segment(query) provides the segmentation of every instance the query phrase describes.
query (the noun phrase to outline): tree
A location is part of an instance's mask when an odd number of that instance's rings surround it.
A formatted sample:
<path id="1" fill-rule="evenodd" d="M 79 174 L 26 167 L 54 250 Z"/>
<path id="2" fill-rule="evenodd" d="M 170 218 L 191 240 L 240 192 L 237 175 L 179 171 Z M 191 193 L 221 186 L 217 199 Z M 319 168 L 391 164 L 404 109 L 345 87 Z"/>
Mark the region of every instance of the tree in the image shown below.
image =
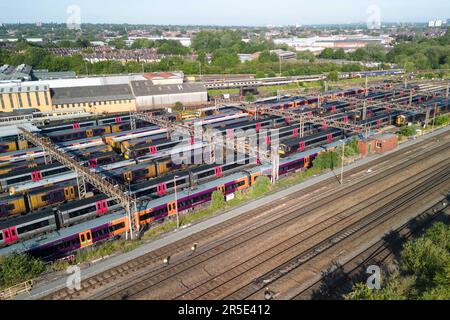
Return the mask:
<path id="1" fill-rule="evenodd" d="M 117 49 L 124 49 L 126 48 L 126 44 L 123 38 L 117 38 L 113 40 L 110 42 L 110 46 L 111 45 Z"/>
<path id="2" fill-rule="evenodd" d="M 254 95 L 250 92 L 247 92 L 244 99 L 245 99 L 246 102 L 254 102 L 256 99 Z"/>
<path id="3" fill-rule="evenodd" d="M 332 81 L 338 81 L 339 79 L 339 73 L 336 71 L 332 71 L 328 74 L 327 79 L 327 80 Z"/>
<path id="4" fill-rule="evenodd" d="M 334 52 L 333 49 L 329 48 L 324 49 L 320 54 L 319 57 L 323 59 L 332 59 L 333 57 Z"/>
<path id="5" fill-rule="evenodd" d="M 270 53 L 270 52 L 266 50 L 266 51 L 261 52 L 259 56 L 258 60 L 260 63 L 277 62 L 279 61 L 279 57 L 274 53 Z"/>
<path id="6" fill-rule="evenodd" d="M 313 167 L 319 169 L 332 169 L 338 166 L 340 161 L 339 156 L 338 158 L 338 153 L 334 151 L 327 151 L 329 152 L 324 152 L 318 155 L 313 161 Z"/>
<path id="7" fill-rule="evenodd" d="M 18 284 L 36 277 L 45 271 L 45 266 L 43 262 L 24 254 L 14 252 L 14 253 L 4 256 L 0 258 L 0 288 L 9 287 Z"/>
<path id="8" fill-rule="evenodd" d="M 343 49 L 337 49 L 333 54 L 333 59 L 340 59 L 342 60 L 347 59 L 347 55 Z"/>
<path id="9" fill-rule="evenodd" d="M 224 49 L 216 50 L 213 56 L 212 63 L 217 66 L 224 68 L 230 68 L 235 66 L 240 63 L 240 61 L 238 55 L 236 54 L 231 53 Z"/>

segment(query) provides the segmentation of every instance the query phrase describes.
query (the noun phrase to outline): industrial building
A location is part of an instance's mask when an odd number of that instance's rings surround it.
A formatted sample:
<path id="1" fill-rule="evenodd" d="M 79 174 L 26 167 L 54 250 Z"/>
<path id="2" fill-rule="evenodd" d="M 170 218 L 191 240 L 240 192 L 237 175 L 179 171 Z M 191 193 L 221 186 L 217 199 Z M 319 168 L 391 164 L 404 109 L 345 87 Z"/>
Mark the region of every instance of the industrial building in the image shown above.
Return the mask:
<path id="1" fill-rule="evenodd" d="M 132 81 L 131 85 L 136 101 L 136 106 L 138 110 L 142 110 L 165 106 L 172 106 L 176 103 L 179 102 L 185 105 L 200 105 L 206 103 L 208 99 L 207 90 L 203 83 L 186 83 L 170 85 L 155 85 L 150 81 Z"/>
<path id="2" fill-rule="evenodd" d="M 17 110 L 30 109 L 38 109 L 42 111 L 52 111 L 52 102 L 48 85 L 36 85 L 32 84 L 24 85 L 19 85 L 15 84 L 4 87 L 0 87 L 0 111 L 5 112 L 13 112 Z"/>
<path id="3" fill-rule="evenodd" d="M 203 83 L 183 83 L 184 73 L 167 72 L 136 75 L 125 75 L 64 79 L 40 81 L 30 81 L 16 83 L 12 82 L 0 84 L 0 111 L 5 113 L 12 112 L 22 112 L 26 110 L 37 109 L 41 111 L 82 111 L 100 113 L 124 112 L 163 107 L 170 107 L 179 102 L 185 105 L 201 105 L 207 103 L 208 99 L 207 91 Z"/>
<path id="4" fill-rule="evenodd" d="M 119 112 L 136 111 L 136 106 L 135 99 L 129 85 L 120 85 L 106 85 L 100 86 L 78 87 L 55 88 L 51 89 L 53 106 L 53 110 L 81 110 L 89 112 L 100 113 Z"/>

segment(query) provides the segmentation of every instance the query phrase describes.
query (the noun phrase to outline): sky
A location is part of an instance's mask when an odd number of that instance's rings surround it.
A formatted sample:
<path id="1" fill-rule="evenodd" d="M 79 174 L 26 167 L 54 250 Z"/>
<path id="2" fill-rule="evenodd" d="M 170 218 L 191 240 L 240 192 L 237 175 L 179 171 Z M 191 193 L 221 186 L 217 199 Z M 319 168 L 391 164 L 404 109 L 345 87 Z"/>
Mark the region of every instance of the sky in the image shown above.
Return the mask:
<path id="1" fill-rule="evenodd" d="M 65 22 L 69 19 L 78 15 L 66 12 L 73 4 L 79 8 L 81 23 L 119 23 L 142 24 L 184 25 L 234 25 L 247 26 L 327 24 L 364 23 L 375 16 L 379 16 L 382 22 L 426 22 L 430 20 L 450 18 L 450 1 L 442 0 L 306 0 L 126 0 L 0 0 L 0 23 L 55 22 Z"/>

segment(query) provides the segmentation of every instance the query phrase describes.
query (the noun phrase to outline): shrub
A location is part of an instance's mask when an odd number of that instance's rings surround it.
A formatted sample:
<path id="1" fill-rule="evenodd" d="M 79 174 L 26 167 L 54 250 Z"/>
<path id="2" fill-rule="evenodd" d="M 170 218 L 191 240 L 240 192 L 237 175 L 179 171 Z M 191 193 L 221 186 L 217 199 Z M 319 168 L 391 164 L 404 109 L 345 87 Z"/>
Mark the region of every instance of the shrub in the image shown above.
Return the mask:
<path id="1" fill-rule="evenodd" d="M 261 177 L 258 177 L 253 185 L 250 189 L 250 194 L 254 197 L 258 197 L 263 195 L 269 191 L 271 190 L 272 185 L 271 181 L 268 177 L 264 176 L 259 176 Z"/>
<path id="2" fill-rule="evenodd" d="M 36 277 L 45 271 L 46 268 L 43 262 L 39 260 L 24 254 L 15 252 L 8 255 L 0 258 L 0 288 L 9 287 L 18 284 Z"/>
<path id="3" fill-rule="evenodd" d="M 222 192 L 218 190 L 212 193 L 211 208 L 214 211 L 220 210 L 225 208 L 226 204 L 225 198 Z"/>

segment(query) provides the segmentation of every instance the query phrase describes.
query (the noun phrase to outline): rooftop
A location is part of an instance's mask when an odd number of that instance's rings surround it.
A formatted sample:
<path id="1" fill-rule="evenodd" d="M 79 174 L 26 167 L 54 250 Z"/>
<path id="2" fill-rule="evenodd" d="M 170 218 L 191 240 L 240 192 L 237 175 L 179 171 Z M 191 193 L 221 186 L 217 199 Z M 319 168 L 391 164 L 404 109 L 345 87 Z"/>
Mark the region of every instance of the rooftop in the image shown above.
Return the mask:
<path id="1" fill-rule="evenodd" d="M 85 103 L 101 101 L 122 100 L 134 99 L 130 86 L 125 84 L 121 84 L 117 85 L 108 85 L 94 86 L 76 87 L 56 88 L 52 88 L 51 91 L 53 104 Z"/>
<path id="2" fill-rule="evenodd" d="M 135 97 L 142 96 L 164 95 L 171 94 L 192 93 L 197 92 L 206 92 L 206 88 L 203 83 L 185 83 L 181 84 L 161 85 L 155 85 L 150 81 L 132 81 L 131 84 Z"/>

